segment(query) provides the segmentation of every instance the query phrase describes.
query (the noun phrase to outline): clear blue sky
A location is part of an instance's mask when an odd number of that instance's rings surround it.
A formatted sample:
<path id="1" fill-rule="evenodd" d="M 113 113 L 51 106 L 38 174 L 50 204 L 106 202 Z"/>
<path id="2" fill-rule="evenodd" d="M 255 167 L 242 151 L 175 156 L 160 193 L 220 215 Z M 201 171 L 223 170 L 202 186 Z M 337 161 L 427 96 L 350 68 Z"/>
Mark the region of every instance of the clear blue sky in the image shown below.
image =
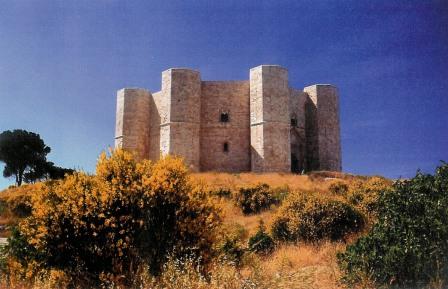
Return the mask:
<path id="1" fill-rule="evenodd" d="M 37 132 L 52 149 L 49 159 L 59 165 L 93 172 L 98 154 L 113 144 L 116 90 L 125 87 L 145 87 L 153 91 L 160 90 L 160 72 L 170 67 L 188 67 L 200 70 L 204 80 L 248 79 L 249 68 L 264 64 L 279 64 L 289 69 L 290 85 L 298 88 L 317 83 L 332 83 L 340 88 L 343 171 L 361 174 L 379 174 L 391 177 L 412 177 L 418 168 L 431 173 L 440 160 L 448 160 L 448 3 L 444 1 L 218 1 L 90 1 L 37 1 L 5 0 L 0 2 L 0 131 L 19 128 Z M 0 178 L 0 189 L 13 181 Z"/>

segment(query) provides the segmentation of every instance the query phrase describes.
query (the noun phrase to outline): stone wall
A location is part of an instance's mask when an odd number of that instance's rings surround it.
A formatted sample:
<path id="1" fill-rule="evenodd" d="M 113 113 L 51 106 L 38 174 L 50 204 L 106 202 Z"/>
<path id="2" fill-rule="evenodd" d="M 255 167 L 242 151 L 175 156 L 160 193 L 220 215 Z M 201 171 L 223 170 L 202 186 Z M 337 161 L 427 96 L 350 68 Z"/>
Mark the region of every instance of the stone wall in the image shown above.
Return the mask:
<path id="1" fill-rule="evenodd" d="M 237 172 L 250 170 L 250 137 L 249 114 L 249 81 L 202 81 L 201 107 L 200 152 L 200 162 L 201 170 L 206 171 L 222 171 Z M 227 122 L 221 122 L 221 114 L 227 114 L 228 118 Z M 227 142 L 227 152 L 224 147 Z"/>
<path id="2" fill-rule="evenodd" d="M 159 160 L 161 152 L 161 147 L 160 126 L 162 122 L 162 116 L 165 124 L 167 120 L 167 112 L 168 108 L 163 106 L 166 106 L 165 95 L 160 91 L 152 94 L 150 109 L 150 144 L 149 159 L 154 160 Z"/>
<path id="3" fill-rule="evenodd" d="M 161 91 L 152 94 L 143 89 L 121 89 L 117 94 L 116 129 L 115 145 L 136 152 L 138 158 L 148 158 L 155 161 L 162 155 L 168 154 L 182 156 L 191 170 L 237 172 L 246 171 L 263 172 L 276 171 L 281 172 L 311 170 L 341 170 L 341 158 L 338 93 L 336 87 L 329 85 L 314 85 L 306 87 L 303 91 L 289 87 L 287 70 L 277 65 L 263 65 L 250 69 L 250 81 L 201 81 L 199 72 L 188 69 L 169 69 L 163 72 Z M 220 118 L 223 114 L 227 115 L 227 122 Z"/>
<path id="4" fill-rule="evenodd" d="M 296 89 L 290 88 L 289 113 L 291 126 L 290 131 L 291 155 L 291 170 L 294 172 L 301 172 L 305 170 L 306 143 L 305 134 L 305 104 L 308 98 L 308 95 L 302 91 Z"/>
<path id="5" fill-rule="evenodd" d="M 150 116 L 151 94 L 146 90 L 142 89 L 124 88 L 117 92 L 116 122 L 115 141 L 115 146 L 120 147 L 135 153 L 138 159 L 149 158 L 150 122 Z"/>
<path id="6" fill-rule="evenodd" d="M 321 84 L 309 86 L 304 88 L 304 91 L 307 92 L 315 108 L 315 120 L 317 140 L 318 162 L 316 169 L 334 171 L 339 171 L 342 169 L 341 160 L 340 134 L 339 119 L 339 105 L 337 88 L 331 85 Z"/>
<path id="7" fill-rule="evenodd" d="M 291 167 L 290 144 L 290 132 L 289 105 L 290 91 L 289 91 L 287 70 L 279 66 L 273 65 L 262 65 L 250 70 L 250 115 L 251 137 L 251 170 L 257 172 L 279 171 L 284 172 L 290 171 Z"/>
<path id="8" fill-rule="evenodd" d="M 187 165 L 194 171 L 200 170 L 200 137 L 199 133 L 200 129 L 201 80 L 199 72 L 187 69 L 176 68 L 167 70 L 162 73 L 162 102 L 161 106 L 165 109 L 162 113 L 160 148 L 162 154 L 169 154 L 183 157 Z M 165 115 L 167 119 L 164 123 Z M 164 138 L 169 137 L 169 139 Z"/>

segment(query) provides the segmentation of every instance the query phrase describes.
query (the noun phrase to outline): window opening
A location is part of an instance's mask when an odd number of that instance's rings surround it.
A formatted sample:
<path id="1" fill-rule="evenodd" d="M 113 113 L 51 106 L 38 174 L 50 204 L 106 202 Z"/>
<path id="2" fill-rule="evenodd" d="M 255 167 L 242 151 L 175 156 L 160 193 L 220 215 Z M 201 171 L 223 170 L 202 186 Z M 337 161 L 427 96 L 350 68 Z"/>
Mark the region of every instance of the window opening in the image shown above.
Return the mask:
<path id="1" fill-rule="evenodd" d="M 223 122 L 229 122 L 229 114 L 226 112 L 222 112 L 220 117 L 220 121 Z"/>
<path id="2" fill-rule="evenodd" d="M 291 118 L 291 126 L 293 127 L 297 127 L 297 119 L 293 118 Z"/>
<path id="3" fill-rule="evenodd" d="M 223 145 L 223 150 L 224 152 L 228 152 L 229 150 L 229 145 L 226 141 Z"/>

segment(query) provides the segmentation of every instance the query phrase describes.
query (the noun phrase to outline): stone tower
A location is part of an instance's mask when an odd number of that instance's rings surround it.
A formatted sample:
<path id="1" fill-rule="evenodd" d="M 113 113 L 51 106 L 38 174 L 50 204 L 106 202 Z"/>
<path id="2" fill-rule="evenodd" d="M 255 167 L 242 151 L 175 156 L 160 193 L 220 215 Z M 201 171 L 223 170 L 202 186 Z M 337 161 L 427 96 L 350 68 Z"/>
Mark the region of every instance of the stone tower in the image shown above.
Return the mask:
<path id="1" fill-rule="evenodd" d="M 200 132 L 200 111 L 201 81 L 199 72 L 187 69 L 174 68 L 162 72 L 162 101 L 164 104 L 162 109 L 167 110 L 161 113 L 166 116 L 160 125 L 160 150 L 162 155 L 168 154 L 182 156 L 191 169 L 196 171 L 199 170 L 200 152 L 199 140 Z"/>
<path id="2" fill-rule="evenodd" d="M 307 127 L 306 131 L 308 162 L 308 170 L 318 170 L 341 171 L 341 154 L 340 139 L 339 116 L 339 105 L 337 88 L 331 85 L 325 84 L 317 84 L 303 88 L 309 97 L 305 107 L 306 123 Z"/>
<path id="3" fill-rule="evenodd" d="M 298 172 L 316 170 L 341 171 L 341 158 L 338 92 L 335 86 L 318 84 L 306 87 L 302 90 L 290 87 L 288 80 L 288 70 L 277 65 L 261 65 L 250 70 L 249 80 L 241 81 L 201 81 L 200 72 L 184 68 L 173 68 L 162 72 L 162 80 L 161 91 L 152 93 L 144 89 L 126 88 L 118 91 L 117 98 L 115 145 L 134 152 L 139 159 L 148 158 L 155 161 L 162 155 L 171 154 L 183 157 L 188 166 L 195 171 L 211 170 L 233 172 L 249 171 L 260 172 Z"/>
<path id="4" fill-rule="evenodd" d="M 287 70 L 279 66 L 269 65 L 261 65 L 250 70 L 250 105 L 251 149 L 251 170 L 255 172 L 289 171 L 291 166 L 290 151 L 290 122 L 288 110 L 289 102 L 289 96 L 288 75 Z"/>
<path id="5" fill-rule="evenodd" d="M 144 89 L 139 89 L 125 88 L 117 92 L 116 128 L 115 135 L 115 147 L 122 147 L 135 152 L 139 159 L 146 158 L 149 154 L 150 128 L 150 108 L 151 96 L 150 92 Z"/>

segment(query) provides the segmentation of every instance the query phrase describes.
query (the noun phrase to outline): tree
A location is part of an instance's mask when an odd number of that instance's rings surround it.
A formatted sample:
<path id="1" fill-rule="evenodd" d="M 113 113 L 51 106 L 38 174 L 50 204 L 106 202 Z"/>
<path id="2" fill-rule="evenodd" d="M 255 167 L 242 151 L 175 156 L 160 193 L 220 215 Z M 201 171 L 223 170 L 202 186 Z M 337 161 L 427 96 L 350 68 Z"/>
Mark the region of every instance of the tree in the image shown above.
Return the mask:
<path id="1" fill-rule="evenodd" d="M 53 162 L 45 161 L 44 163 L 40 163 L 33 167 L 31 170 L 24 174 L 24 182 L 29 183 L 33 183 L 40 180 L 55 180 L 64 178 L 66 174 L 72 174 L 76 171 L 72 169 L 62 168 L 64 167 L 55 166 Z"/>
<path id="2" fill-rule="evenodd" d="M 18 129 L 11 131 L 5 131 L 0 134 L 0 160 L 6 164 L 3 173 L 4 177 L 9 177 L 14 176 L 18 186 L 20 186 L 24 180 L 31 181 L 41 178 L 45 175 L 46 171 L 45 167 L 47 166 L 46 156 L 51 150 L 37 134 L 23 130 Z"/>
<path id="3" fill-rule="evenodd" d="M 75 170 L 56 166 L 51 162 L 47 162 L 46 171 L 45 177 L 48 179 L 57 180 L 55 179 L 60 179 L 64 178 L 66 174 L 72 174 L 76 171 Z"/>

